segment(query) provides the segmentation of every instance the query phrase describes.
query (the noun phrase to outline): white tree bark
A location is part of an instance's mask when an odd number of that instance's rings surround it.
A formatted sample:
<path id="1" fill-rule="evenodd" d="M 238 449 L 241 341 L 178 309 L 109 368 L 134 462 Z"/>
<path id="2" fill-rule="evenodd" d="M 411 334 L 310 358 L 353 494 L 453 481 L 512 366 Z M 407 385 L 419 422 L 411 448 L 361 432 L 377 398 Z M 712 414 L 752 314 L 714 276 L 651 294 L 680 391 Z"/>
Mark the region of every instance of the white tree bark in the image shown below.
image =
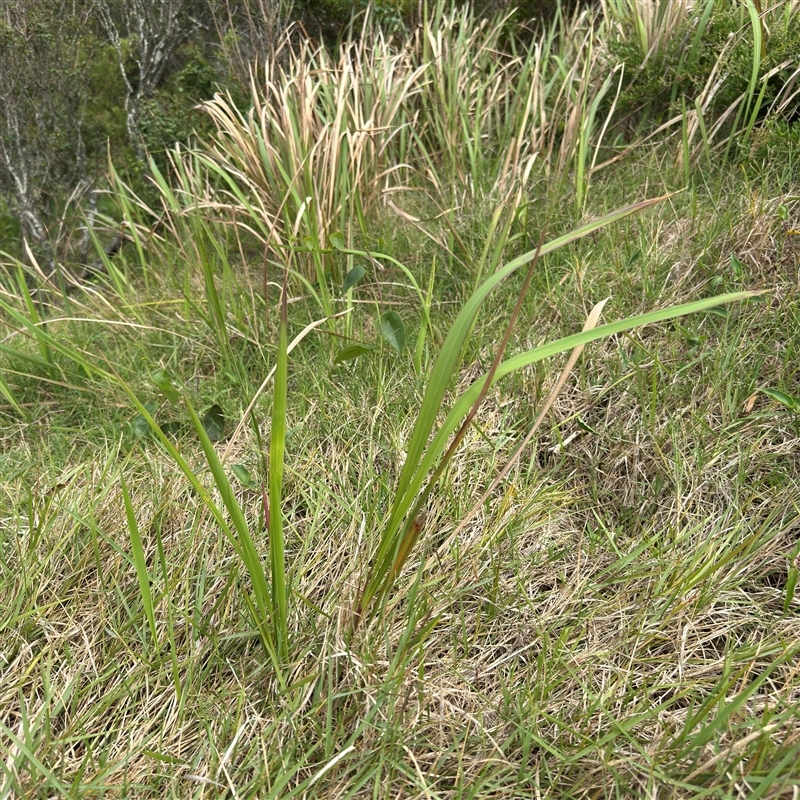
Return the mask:
<path id="1" fill-rule="evenodd" d="M 11 212 L 19 221 L 24 237 L 49 263 L 53 264 L 53 250 L 46 220 L 64 194 L 80 195 L 86 185 L 86 156 L 82 134 L 83 115 L 88 87 L 88 60 L 80 50 L 79 43 L 89 5 L 75 0 L 0 0 L 0 184 Z"/>
<path id="2" fill-rule="evenodd" d="M 188 14 L 188 3 L 184 0 L 125 0 L 115 9 L 105 0 L 98 0 L 97 6 L 101 22 L 117 54 L 118 65 L 126 88 L 125 106 L 127 131 L 131 144 L 140 158 L 144 157 L 139 121 L 142 102 L 152 94 L 162 79 L 171 57 L 182 43 L 188 38 L 199 23 Z M 138 76 L 132 81 L 125 66 L 130 62 L 136 65 Z"/>

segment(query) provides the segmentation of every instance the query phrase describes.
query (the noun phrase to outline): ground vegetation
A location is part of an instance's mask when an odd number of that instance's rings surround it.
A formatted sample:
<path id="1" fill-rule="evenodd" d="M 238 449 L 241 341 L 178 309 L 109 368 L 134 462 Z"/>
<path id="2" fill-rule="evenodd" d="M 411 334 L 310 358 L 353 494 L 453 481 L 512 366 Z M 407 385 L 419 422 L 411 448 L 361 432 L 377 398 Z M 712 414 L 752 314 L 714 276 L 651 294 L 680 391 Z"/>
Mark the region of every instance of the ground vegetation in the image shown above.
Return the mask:
<path id="1" fill-rule="evenodd" d="M 800 156 L 797 4 L 616 0 L 581 9 L 557 7 L 546 25 L 511 12 L 432 0 L 411 10 L 388 2 L 366 8 L 332 39 L 283 20 L 287 7 L 245 0 L 191 15 L 160 79 L 136 98 L 146 58 L 124 15 L 94 29 L 90 64 L 62 95 L 46 70 L 0 86 L 18 105 L 0 108 L 6 148 L 36 91 L 50 92 L 39 127 L 19 127 L 42 152 L 25 154 L 31 175 L 62 176 L 53 196 L 20 191 L 4 156 L 0 319 L 0 797 L 52 797 L 789 798 L 800 792 L 800 456 Z M 30 64 L 41 31 L 71 20 L 67 14 L 27 29 L 5 4 L 2 63 Z M 71 201 L 92 270 L 79 273 L 49 220 L 63 218 L 74 187 L 98 170 L 104 141 L 103 176 Z M 65 151 L 85 153 L 86 174 L 68 173 L 54 135 L 72 102 L 85 111 Z M 46 237 L 21 211 L 37 208 Z"/>

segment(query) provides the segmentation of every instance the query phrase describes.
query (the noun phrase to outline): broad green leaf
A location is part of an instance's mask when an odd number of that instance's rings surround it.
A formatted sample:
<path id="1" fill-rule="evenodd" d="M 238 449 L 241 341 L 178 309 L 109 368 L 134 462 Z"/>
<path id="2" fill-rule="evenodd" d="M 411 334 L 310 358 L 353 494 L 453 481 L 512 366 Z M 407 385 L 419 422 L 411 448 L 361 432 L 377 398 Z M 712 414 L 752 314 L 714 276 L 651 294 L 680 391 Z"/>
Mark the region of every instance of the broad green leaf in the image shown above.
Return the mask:
<path id="1" fill-rule="evenodd" d="M 356 265 L 348 272 L 344 280 L 341 292 L 342 294 L 346 294 L 351 289 L 363 278 L 366 273 L 364 266 Z"/>
<path id="2" fill-rule="evenodd" d="M 213 404 L 204 414 L 201 421 L 204 429 L 210 441 L 220 441 L 224 436 L 225 419 L 223 409 L 217 404 Z"/>
<path id="3" fill-rule="evenodd" d="M 180 395 L 173 383 L 169 374 L 164 369 L 157 369 L 152 375 L 152 380 L 173 406 L 177 406 L 180 400 Z"/>
<path id="4" fill-rule="evenodd" d="M 795 412 L 800 412 L 800 400 L 797 398 L 779 389 L 767 388 L 760 388 L 759 391 L 767 396 L 783 405 L 787 408 Z"/>
<path id="5" fill-rule="evenodd" d="M 329 240 L 332 246 L 336 249 L 343 252 L 346 248 L 346 244 L 343 236 L 341 232 L 334 232 L 329 235 Z"/>
<path id="6" fill-rule="evenodd" d="M 243 464 L 233 464 L 231 467 L 232 471 L 238 480 L 247 488 L 254 488 L 255 482 L 249 470 Z"/>
<path id="7" fill-rule="evenodd" d="M 171 420 L 160 425 L 161 429 L 163 433 L 174 438 L 178 438 L 185 429 L 187 424 L 179 420 Z"/>
<path id="8" fill-rule="evenodd" d="M 379 326 L 381 335 L 388 344 L 398 352 L 403 351 L 405 344 L 405 334 L 404 325 L 401 318 L 397 312 L 393 311 L 388 311 L 381 315 L 379 319 Z"/>
<path id="9" fill-rule="evenodd" d="M 148 434 L 150 430 L 150 425 L 145 416 L 140 413 L 139 412 L 130 422 L 131 427 L 134 434 L 138 439 Z M 151 417 L 155 412 L 157 408 L 157 403 L 153 402 L 144 403 L 144 408 Z"/>
<path id="10" fill-rule="evenodd" d="M 744 266 L 740 260 L 734 255 L 736 254 L 731 254 L 731 266 L 734 277 L 737 282 L 743 280 L 744 274 Z"/>
<path id="11" fill-rule="evenodd" d="M 340 363 L 360 357 L 367 354 L 378 348 L 372 345 L 355 344 L 342 349 L 338 352 L 334 358 L 334 363 Z"/>

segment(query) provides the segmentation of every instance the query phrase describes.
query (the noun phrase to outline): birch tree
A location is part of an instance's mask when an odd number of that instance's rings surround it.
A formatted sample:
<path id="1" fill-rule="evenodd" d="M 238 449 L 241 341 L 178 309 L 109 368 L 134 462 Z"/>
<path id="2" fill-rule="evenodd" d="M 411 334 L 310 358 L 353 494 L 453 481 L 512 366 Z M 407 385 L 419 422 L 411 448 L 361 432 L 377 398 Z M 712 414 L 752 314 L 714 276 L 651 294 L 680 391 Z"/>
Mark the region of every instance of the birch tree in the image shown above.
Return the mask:
<path id="1" fill-rule="evenodd" d="M 0 186 L 10 211 L 19 221 L 23 234 L 30 244 L 52 262 L 52 251 L 48 227 L 59 203 L 65 196 L 80 197 L 89 187 L 83 129 L 89 81 L 90 59 L 87 54 L 86 31 L 90 21 L 91 3 L 76 0 L 0 0 Z"/>
<path id="2" fill-rule="evenodd" d="M 197 14 L 199 6 L 191 0 L 125 0 L 115 3 L 105 0 L 98 0 L 97 6 L 101 23 L 117 54 L 118 65 L 126 88 L 125 108 L 128 137 L 139 158 L 144 158 L 139 122 L 142 102 L 151 96 L 163 78 L 173 55 L 200 24 Z"/>

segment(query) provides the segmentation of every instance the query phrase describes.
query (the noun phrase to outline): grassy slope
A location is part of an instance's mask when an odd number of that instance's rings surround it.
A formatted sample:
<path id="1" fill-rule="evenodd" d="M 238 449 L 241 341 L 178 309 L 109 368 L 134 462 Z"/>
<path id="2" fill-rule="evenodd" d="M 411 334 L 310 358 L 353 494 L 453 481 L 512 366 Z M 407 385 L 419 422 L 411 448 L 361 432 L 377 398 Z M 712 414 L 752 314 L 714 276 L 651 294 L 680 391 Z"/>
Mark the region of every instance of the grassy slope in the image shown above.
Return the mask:
<path id="1" fill-rule="evenodd" d="M 58 358 L 53 374 L 15 359 L 4 364 L 4 375 L 26 418 L 2 404 L 0 527 L 0 729 L 4 796 L 323 797 L 661 796 L 776 797 L 800 784 L 799 600 L 784 611 L 791 560 L 798 558 L 798 416 L 755 390 L 771 386 L 798 395 L 800 245 L 785 233 L 776 208 L 785 204 L 794 228 L 800 227 L 796 180 L 778 164 L 764 171 L 706 172 L 704 183 L 641 215 L 542 260 L 512 347 L 515 351 L 579 329 L 594 302 L 611 295 L 606 320 L 738 287 L 768 289 L 762 301 L 654 327 L 588 347 L 531 450 L 455 543 L 440 547 L 501 466 L 556 379 L 561 364 L 541 364 L 492 393 L 430 504 L 425 543 L 403 574 L 387 613 L 348 639 L 349 611 L 400 465 L 422 389 L 407 350 L 331 365 L 340 342 L 323 332 L 306 339 L 290 360 L 287 462 L 287 555 L 294 594 L 289 688 L 280 688 L 241 599 L 245 581 L 229 546 L 176 467 L 152 439 L 133 435 L 130 403 L 118 389 Z M 175 263 L 147 288 L 134 276 L 123 301 L 109 289 L 94 285 L 51 314 L 50 333 L 114 364 L 144 400 L 160 400 L 159 420 L 186 420 L 160 396 L 149 376 L 159 366 L 169 369 L 199 408 L 216 402 L 236 422 L 268 370 L 275 336 L 275 290 L 266 316 L 259 271 L 241 269 L 232 320 L 250 339 L 233 335 L 227 367 L 201 314 L 202 279 L 189 264 Z M 435 255 L 434 326 L 440 343 L 471 283 L 469 270 L 416 229 L 388 214 L 375 222 L 375 236 L 425 284 Z M 676 187 L 668 155 L 655 148 L 608 169 L 588 194 L 587 217 Z M 418 313 L 402 273 L 385 270 L 356 293 L 353 335 L 373 341 L 375 303 L 399 309 L 414 332 Z M 492 297 L 479 320 L 459 379 L 464 383 L 486 369 L 520 284 L 512 282 Z M 136 578 L 119 479 L 124 471 L 147 555 L 159 641 L 154 647 Z M 459 216 L 458 232 L 474 253 L 482 246 L 489 214 L 480 206 Z M 230 456 L 262 479 L 262 458 L 255 435 L 246 429 Z M 253 530 L 265 544 L 260 492 L 237 487 Z M 183 453 L 210 486 L 199 446 L 185 426 L 177 432 Z M 319 313 L 301 301 L 289 305 L 292 334 Z M 32 353 L 39 351 L 6 326 L 2 341 Z M 550 224 L 553 236 L 575 223 L 564 214 Z M 256 408 L 266 438 L 268 395 Z M 536 246 L 534 223 L 516 248 Z M 428 227 L 445 242 L 449 233 L 435 222 Z"/>

